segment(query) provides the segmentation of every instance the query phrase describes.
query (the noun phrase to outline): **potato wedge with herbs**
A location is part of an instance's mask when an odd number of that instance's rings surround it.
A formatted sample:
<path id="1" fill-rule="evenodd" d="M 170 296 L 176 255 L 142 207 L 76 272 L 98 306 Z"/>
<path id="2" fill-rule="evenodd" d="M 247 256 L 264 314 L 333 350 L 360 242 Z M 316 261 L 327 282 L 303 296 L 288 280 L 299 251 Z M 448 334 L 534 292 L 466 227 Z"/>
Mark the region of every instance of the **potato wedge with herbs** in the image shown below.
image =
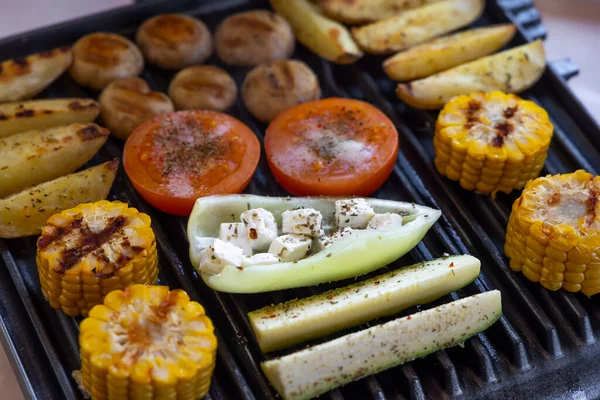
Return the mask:
<path id="1" fill-rule="evenodd" d="M 29 187 L 73 172 L 89 161 L 106 141 L 110 131 L 95 124 L 72 124 L 55 128 L 22 132 L 0 140 L 0 198 L 7 196 Z"/>
<path id="2" fill-rule="evenodd" d="M 355 24 L 371 22 L 390 17 L 406 10 L 412 9 L 442 0 L 355 0 L 351 1 L 345 0 L 318 0 L 318 3 L 326 15 L 338 21 L 350 24 Z"/>
<path id="3" fill-rule="evenodd" d="M 68 98 L 66 99 L 54 99 L 34 100 L 23 102 L 17 102 L 0 104 L 0 138 L 4 137 L 20 132 L 37 129 L 44 129 L 74 123 L 89 123 L 96 119 L 99 113 L 100 108 L 98 103 L 91 99 L 84 99 Z"/>
<path id="4" fill-rule="evenodd" d="M 17 58 L 5 61 L 0 63 L 0 103 L 5 102 L 18 101 L 30 98 L 36 95 L 48 86 L 69 67 L 73 58 L 72 50 L 68 47 L 62 47 L 51 50 L 31 55 L 24 58 Z"/>
<path id="5" fill-rule="evenodd" d="M 399 84 L 396 90 L 397 96 L 406 103 L 413 107 L 427 109 L 439 109 L 454 96 L 469 94 L 478 91 L 487 92 L 498 90 L 508 93 L 518 93 L 527 89 L 537 82 L 545 70 L 545 54 L 542 42 L 538 39 L 537 41 L 486 57 L 474 61 L 428 77 L 420 80 Z"/>
<path id="6" fill-rule="evenodd" d="M 117 172 L 119 160 L 115 159 L 109 162 L 41 184 L 0 200 L 0 238 L 14 238 L 35 235 L 39 234 L 42 227 L 49 217 L 60 211 L 74 207 L 79 204 L 93 202 L 105 199 L 109 192 Z"/>
<path id="7" fill-rule="evenodd" d="M 465 31 L 437 39 L 401 52 L 385 60 L 383 64 L 383 69 L 392 80 L 405 81 L 423 78 L 428 76 L 477 59 L 493 53 L 510 41 L 516 32 L 516 28 L 511 24 L 505 24 L 494 26 L 474 29 Z"/>
<path id="8" fill-rule="evenodd" d="M 359 46 L 368 53 L 375 54 L 388 54 L 406 49 L 465 26 L 476 20 L 482 13 L 485 7 L 485 0 L 446 0 L 401 13 L 401 14 L 364 26 L 351 29 L 352 33 Z"/>
<path id="9" fill-rule="evenodd" d="M 363 54 L 345 26 L 324 16 L 318 6 L 307 0 L 270 0 L 273 9 L 287 20 L 290 24 L 298 41 L 326 60 L 341 64 L 348 64 L 357 61 Z"/>

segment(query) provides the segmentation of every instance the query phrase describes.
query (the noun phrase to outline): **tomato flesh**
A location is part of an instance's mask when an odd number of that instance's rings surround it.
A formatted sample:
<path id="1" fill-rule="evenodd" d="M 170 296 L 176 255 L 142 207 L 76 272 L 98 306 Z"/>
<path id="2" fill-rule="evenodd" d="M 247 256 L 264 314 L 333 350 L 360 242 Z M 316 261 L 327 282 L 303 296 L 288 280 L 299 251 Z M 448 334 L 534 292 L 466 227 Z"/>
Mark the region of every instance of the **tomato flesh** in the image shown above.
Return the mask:
<path id="1" fill-rule="evenodd" d="M 282 113 L 269 125 L 265 138 L 265 147 L 270 167 L 275 177 L 282 186 L 291 193 L 297 195 L 323 195 L 340 196 L 351 195 L 366 196 L 377 190 L 390 175 L 396 160 L 398 149 L 398 136 L 395 128 L 389 119 L 378 109 L 362 101 L 336 98 L 331 98 L 299 105 Z"/>
<path id="2" fill-rule="evenodd" d="M 196 199 L 207 195 L 240 193 L 245 188 L 256 168 L 260 154 L 259 142 L 252 131 L 241 122 L 227 115 L 210 111 L 182 111 L 156 117 L 137 128 L 127 141 L 124 153 L 124 165 L 127 173 L 136 189 L 150 204 L 163 211 L 179 215 L 189 215 Z"/>

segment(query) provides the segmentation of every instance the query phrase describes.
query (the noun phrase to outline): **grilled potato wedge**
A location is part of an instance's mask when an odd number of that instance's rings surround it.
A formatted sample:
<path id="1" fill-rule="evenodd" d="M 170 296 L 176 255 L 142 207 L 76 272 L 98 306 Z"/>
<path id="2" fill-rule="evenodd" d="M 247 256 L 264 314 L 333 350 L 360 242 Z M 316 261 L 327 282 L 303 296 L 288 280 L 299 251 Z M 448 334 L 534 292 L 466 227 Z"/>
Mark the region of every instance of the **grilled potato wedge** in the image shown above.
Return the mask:
<path id="1" fill-rule="evenodd" d="M 90 160 L 105 142 L 110 134 L 108 130 L 94 124 L 71 124 L 71 125 L 43 130 L 37 130 L 22 132 L 0 140 L 0 198 L 7 196 L 34 185 L 71 173 Z"/>
<path id="2" fill-rule="evenodd" d="M 407 11 L 400 14 L 365 26 L 353 28 L 352 33 L 359 46 L 368 53 L 375 54 L 388 54 L 406 49 L 457 29 L 469 24 L 477 19 L 482 13 L 485 7 L 485 0 L 446 0 L 412 10 Z"/>
<path id="3" fill-rule="evenodd" d="M 504 24 L 495 26 L 474 29 L 461 32 L 434 40 L 399 53 L 385 60 L 383 64 L 383 69 L 392 80 L 405 81 L 422 78 L 488 55 L 498 50 L 511 40 L 517 29 L 511 24 Z"/>
<path id="4" fill-rule="evenodd" d="M 397 96 L 406 103 L 416 108 L 433 109 L 441 108 L 445 103 L 455 96 L 469 94 L 477 91 L 488 92 L 498 90 L 509 93 L 519 93 L 531 87 L 542 75 L 545 69 L 545 53 L 541 40 L 530 43 L 494 55 L 485 57 L 420 80 L 398 85 L 396 92 Z"/>
<path id="5" fill-rule="evenodd" d="M 98 201 L 106 198 L 109 192 L 116 175 L 119 162 L 117 158 L 109 162 L 41 184 L 0 200 L 0 238 L 14 238 L 35 235 L 41 233 L 41 228 L 49 217 L 60 211 L 74 207 L 79 204 Z"/>
<path id="6" fill-rule="evenodd" d="M 324 16 L 318 6 L 307 0 L 270 0 L 271 5 L 275 11 L 284 17 L 290 24 L 298 41 L 326 60 L 341 64 L 350 64 L 361 58 L 363 54 L 346 28 L 339 23 Z"/>
<path id="7" fill-rule="evenodd" d="M 326 15 L 338 21 L 350 24 L 357 24 L 371 22 L 390 17 L 404 11 L 442 0 L 355 0 L 351 1 L 345 0 L 318 0 L 318 3 Z"/>
<path id="8" fill-rule="evenodd" d="M 37 129 L 44 129 L 74 123 L 89 123 L 96 119 L 99 113 L 100 108 L 98 103 L 91 99 L 83 99 L 69 98 L 67 99 L 53 99 L 37 100 L 0 104 L 0 138 L 4 137 L 20 132 Z"/>
<path id="9" fill-rule="evenodd" d="M 30 98 L 36 95 L 48 86 L 69 67 L 73 58 L 72 50 L 68 47 L 62 47 L 28 56 L 24 58 L 17 58 L 5 61 L 0 63 L 0 103 L 5 102 L 18 101 Z"/>

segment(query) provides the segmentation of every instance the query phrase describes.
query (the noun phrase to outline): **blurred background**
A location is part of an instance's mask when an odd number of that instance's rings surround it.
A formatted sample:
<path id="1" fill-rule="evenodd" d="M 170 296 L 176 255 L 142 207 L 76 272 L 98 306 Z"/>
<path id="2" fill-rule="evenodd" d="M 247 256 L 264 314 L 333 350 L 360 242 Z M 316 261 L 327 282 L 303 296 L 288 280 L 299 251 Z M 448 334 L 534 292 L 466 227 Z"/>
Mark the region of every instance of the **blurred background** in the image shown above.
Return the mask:
<path id="1" fill-rule="evenodd" d="M 600 38 L 600 1 L 590 0 L 535 0 L 536 5 L 542 16 L 542 20 L 548 31 L 548 37 L 545 43 L 548 60 L 556 60 L 570 57 L 580 67 L 580 74 L 568 83 L 600 124 L 600 80 L 597 76 L 600 53 L 597 49 Z M 134 0 L 17 0 L 0 0 L 0 38 L 63 21 L 121 6 L 132 4 Z M 19 400 L 23 399 L 20 389 L 2 347 L 0 347 L 0 399 Z"/>

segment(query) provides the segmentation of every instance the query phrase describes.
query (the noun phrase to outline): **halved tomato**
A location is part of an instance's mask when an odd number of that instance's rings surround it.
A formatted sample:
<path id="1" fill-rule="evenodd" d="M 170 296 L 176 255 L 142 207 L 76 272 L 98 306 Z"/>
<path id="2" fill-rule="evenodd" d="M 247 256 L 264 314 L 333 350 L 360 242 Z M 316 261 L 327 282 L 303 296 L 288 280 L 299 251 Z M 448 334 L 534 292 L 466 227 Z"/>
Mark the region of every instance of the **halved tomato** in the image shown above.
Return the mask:
<path id="1" fill-rule="evenodd" d="M 380 110 L 369 104 L 358 100 L 335 98 L 330 98 L 298 105 L 285 111 L 275 118 L 267 128 L 264 142 L 269 165 L 276 179 L 286 190 L 295 195 L 366 196 L 377 190 L 389 176 L 395 163 L 399 146 L 397 132 L 393 124 Z"/>
<path id="2" fill-rule="evenodd" d="M 197 111 L 183 111 L 160 115 L 144 123 L 135 129 L 125 144 L 123 161 L 126 172 L 137 191 L 153 206 L 168 213 L 179 215 L 189 215 L 197 198 L 210 195 L 223 194 L 233 194 L 242 192 L 250 180 L 257 166 L 260 155 L 260 144 L 254 133 L 244 124 L 231 116 L 213 111 L 201 110 Z"/>

